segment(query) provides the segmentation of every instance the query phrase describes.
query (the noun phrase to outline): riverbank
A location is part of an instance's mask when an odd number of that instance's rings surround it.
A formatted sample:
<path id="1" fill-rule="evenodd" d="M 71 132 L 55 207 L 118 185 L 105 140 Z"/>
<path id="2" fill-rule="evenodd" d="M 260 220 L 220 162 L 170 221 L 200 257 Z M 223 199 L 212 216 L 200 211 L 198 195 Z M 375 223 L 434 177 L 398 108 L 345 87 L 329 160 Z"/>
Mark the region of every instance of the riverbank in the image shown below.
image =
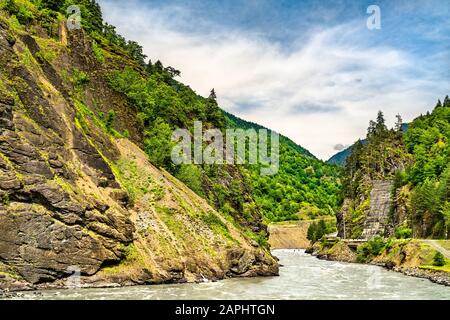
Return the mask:
<path id="1" fill-rule="evenodd" d="M 34 292 L 20 292 L 18 296 L 8 299 L 79 300 L 97 300 L 101 299 L 116 300 L 130 299 L 135 300 L 196 300 L 211 299 L 234 300 L 269 300 L 273 299 L 286 300 L 359 300 L 364 299 L 389 300 L 396 299 L 419 300 L 437 299 L 450 300 L 450 288 L 432 283 L 426 280 L 408 276 L 371 265 L 337 262 L 317 259 L 303 250 L 275 250 L 271 252 L 280 260 L 280 276 L 274 277 L 234 278 L 213 282 L 174 284 L 146 285 L 111 288 L 90 288 L 59 290 L 45 290 Z"/>
<path id="2" fill-rule="evenodd" d="M 198 277 L 182 277 L 178 279 L 171 279 L 146 283 L 132 280 L 128 281 L 124 278 L 116 277 L 114 281 L 105 281 L 101 275 L 73 277 L 70 277 L 53 282 L 33 285 L 12 277 L 0 268 L 0 298 L 5 298 L 20 297 L 21 293 L 26 291 L 35 292 L 38 290 L 61 290 L 74 285 L 84 288 L 100 289 L 105 288 L 114 288 L 138 286 L 145 284 L 160 285 L 175 284 L 198 283 L 213 281 L 213 282 L 235 277 L 249 277 L 274 276 L 279 273 L 272 270 L 265 270 L 266 272 L 249 272 L 241 274 L 236 274 L 230 273 L 215 277 L 210 277 L 208 273 L 204 273 Z M 290 221 L 271 224 L 268 227 L 270 234 L 269 243 L 272 249 L 307 249 L 310 245 L 310 241 L 306 238 L 308 228 L 311 223 L 318 220 L 303 220 L 299 221 Z M 250 269 L 247 267 L 254 263 L 250 256 L 246 255 L 238 255 L 234 260 L 235 271 Z M 8 286 L 1 287 L 1 283 L 9 279 Z M 1 290 L 7 288 L 7 290 Z"/>
<path id="3" fill-rule="evenodd" d="M 391 239 L 386 241 L 383 248 L 376 254 L 372 254 L 366 250 L 359 248 L 355 250 L 347 246 L 343 241 L 327 242 L 328 241 L 317 242 L 308 248 L 306 252 L 325 260 L 367 264 L 381 266 L 387 269 L 402 273 L 409 276 L 427 279 L 435 283 L 443 285 L 450 286 L 450 260 L 445 257 L 445 265 L 439 267 L 433 265 L 433 258 L 437 250 L 435 245 L 427 240 L 412 239 L 402 240 L 395 240 Z M 448 241 L 442 241 L 444 248 L 449 246 Z"/>
<path id="4" fill-rule="evenodd" d="M 193 284 L 215 282 L 237 278 L 239 279 L 254 278 L 275 277 L 279 275 L 279 270 L 278 263 L 276 270 L 264 268 L 258 269 L 248 269 L 246 272 L 239 274 L 235 272 L 247 267 L 249 263 L 260 266 L 261 262 L 252 260 L 252 257 L 243 255 L 233 260 L 233 271 L 212 277 L 207 274 L 201 274 L 197 277 L 187 277 L 150 282 L 136 281 L 120 277 L 112 278 L 116 281 L 106 280 L 102 275 L 86 276 L 74 274 L 63 279 L 52 282 L 36 284 L 30 284 L 17 279 L 8 283 L 8 286 L 0 287 L 0 299 L 11 298 L 20 298 L 25 292 L 36 293 L 55 290 L 70 290 L 75 288 L 88 289 L 108 289 L 134 287 L 146 285 L 156 286 L 181 284 Z"/>

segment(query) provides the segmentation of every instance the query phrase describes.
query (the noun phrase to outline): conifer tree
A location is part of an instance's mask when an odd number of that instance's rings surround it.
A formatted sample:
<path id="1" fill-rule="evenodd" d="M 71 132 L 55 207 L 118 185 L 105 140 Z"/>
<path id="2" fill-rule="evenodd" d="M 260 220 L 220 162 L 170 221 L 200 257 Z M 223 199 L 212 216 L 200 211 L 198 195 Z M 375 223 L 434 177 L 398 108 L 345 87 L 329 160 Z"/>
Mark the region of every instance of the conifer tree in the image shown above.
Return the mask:
<path id="1" fill-rule="evenodd" d="M 446 107 L 450 107 L 450 99 L 448 95 L 447 95 L 444 100 L 443 106 Z"/>
<path id="2" fill-rule="evenodd" d="M 49 9 L 55 11 L 60 11 L 61 9 L 64 4 L 64 2 L 59 0 L 41 0 L 39 3 L 40 7 Z"/>
<path id="3" fill-rule="evenodd" d="M 215 101 L 217 100 L 217 96 L 214 87 L 210 92 L 210 94 L 208 98 L 209 99 Z"/>
<path id="4" fill-rule="evenodd" d="M 400 114 L 397 114 L 396 117 L 397 120 L 395 126 L 395 131 L 400 132 L 401 132 L 402 128 L 403 122 L 402 118 Z"/>
<path id="5" fill-rule="evenodd" d="M 155 64 L 153 66 L 153 71 L 157 73 L 161 73 L 165 70 L 164 69 L 162 62 L 159 60 L 157 60 Z"/>
<path id="6" fill-rule="evenodd" d="M 383 137 L 384 135 L 388 130 L 386 126 L 385 121 L 384 115 L 382 111 L 379 111 L 377 115 L 377 118 L 375 128 L 375 132 L 378 137 Z"/>
<path id="7" fill-rule="evenodd" d="M 151 75 L 153 72 L 153 65 L 151 60 L 150 59 L 146 65 L 145 69 L 148 74 Z"/>

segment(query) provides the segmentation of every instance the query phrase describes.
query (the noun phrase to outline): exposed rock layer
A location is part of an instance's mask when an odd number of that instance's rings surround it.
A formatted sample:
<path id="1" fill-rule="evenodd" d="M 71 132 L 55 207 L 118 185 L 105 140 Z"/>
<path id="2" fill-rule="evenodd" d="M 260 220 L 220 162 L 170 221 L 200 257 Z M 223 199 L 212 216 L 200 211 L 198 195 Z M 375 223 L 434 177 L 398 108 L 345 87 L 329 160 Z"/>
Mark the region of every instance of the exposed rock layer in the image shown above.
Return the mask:
<path id="1" fill-rule="evenodd" d="M 391 191 L 392 183 L 389 181 L 377 180 L 373 182 L 373 186 L 370 195 L 370 210 L 367 216 L 364 221 L 364 227 L 361 238 L 364 239 L 368 239 L 372 238 L 377 235 L 384 235 L 385 231 L 386 223 L 387 222 L 391 204 Z"/>
<path id="2" fill-rule="evenodd" d="M 218 279 L 230 276 L 249 276 L 278 274 L 277 262 L 266 249 L 262 249 L 231 221 L 221 216 L 202 199 L 170 175 L 152 166 L 140 148 L 129 140 L 113 138 L 95 124 L 95 113 L 111 107 L 124 116 L 122 126 L 127 129 L 137 144 L 142 139 L 132 108 L 124 112 L 126 101 L 109 89 L 102 69 L 92 56 L 92 50 L 82 31 L 68 35 L 64 29 L 59 33 L 65 35 L 63 42 L 46 39 L 58 52 L 58 58 L 51 63 L 43 59 L 37 39 L 29 34 L 13 32 L 3 18 L 0 22 L 0 267 L 0 288 L 21 289 L 36 287 L 64 286 L 66 278 L 74 272 L 80 272 L 80 282 L 90 286 L 101 285 L 195 281 L 205 277 Z M 98 90 L 85 90 L 65 81 L 61 75 L 68 70 L 72 73 L 75 67 L 92 73 L 92 86 Z M 87 100 L 85 108 L 99 106 L 92 114 L 81 108 L 80 104 L 72 94 L 75 89 Z"/>

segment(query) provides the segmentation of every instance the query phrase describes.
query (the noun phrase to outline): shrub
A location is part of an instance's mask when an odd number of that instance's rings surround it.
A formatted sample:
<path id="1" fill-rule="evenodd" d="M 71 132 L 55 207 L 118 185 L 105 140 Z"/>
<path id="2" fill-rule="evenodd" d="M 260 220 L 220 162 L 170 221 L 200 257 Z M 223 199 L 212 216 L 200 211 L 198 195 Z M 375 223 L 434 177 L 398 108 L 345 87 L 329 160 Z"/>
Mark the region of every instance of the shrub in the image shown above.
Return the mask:
<path id="1" fill-rule="evenodd" d="M 433 265 L 436 266 L 444 266 L 445 264 L 445 258 L 441 252 L 437 251 L 433 258 Z"/>
<path id="2" fill-rule="evenodd" d="M 139 253 L 135 245 L 133 244 L 129 244 L 127 245 L 121 244 L 119 248 L 123 255 L 125 259 L 125 261 L 136 261 L 139 257 Z"/>
<path id="3" fill-rule="evenodd" d="M 158 118 L 154 123 L 152 127 L 145 131 L 145 138 L 144 142 L 145 146 L 145 150 L 148 155 L 150 160 L 155 166 L 160 167 L 165 167 L 168 171 L 173 171 L 173 167 L 174 165 L 171 159 L 171 155 L 172 147 L 175 145 L 172 141 L 171 137 L 172 131 L 170 125 L 162 119 Z"/>
<path id="4" fill-rule="evenodd" d="M 30 23 L 34 18 L 34 16 L 32 10 L 32 6 L 29 2 L 20 1 L 20 3 L 18 3 L 14 0 L 8 0 L 4 3 L 3 8 L 11 15 L 15 15 L 20 24 L 25 25 Z"/>
<path id="5" fill-rule="evenodd" d="M 77 70 L 79 69 L 74 69 L 73 72 L 71 79 L 74 85 L 78 87 L 83 87 L 89 83 L 89 76 L 83 71 Z"/>
<path id="6" fill-rule="evenodd" d="M 331 228 L 333 227 L 327 226 L 327 225 L 324 220 L 320 220 L 317 224 L 317 222 L 312 222 L 308 229 L 307 234 L 307 239 L 314 243 L 315 242 L 319 240 L 325 235 L 334 229 Z"/>
<path id="7" fill-rule="evenodd" d="M 316 242 L 317 239 L 316 238 L 317 223 L 315 222 L 312 222 L 308 228 L 307 233 L 307 239 L 311 241 L 312 242 Z"/>
<path id="8" fill-rule="evenodd" d="M 101 63 L 105 62 L 105 59 L 102 48 L 101 48 L 95 40 L 93 40 L 92 43 L 92 48 L 95 58 L 96 56 L 97 61 Z"/>
<path id="9" fill-rule="evenodd" d="M 371 239 L 365 243 L 358 246 L 357 251 L 357 261 L 360 262 L 365 262 L 369 260 L 369 259 L 378 255 L 385 249 L 387 245 L 387 241 L 381 237 L 378 236 Z"/>
<path id="10" fill-rule="evenodd" d="M 192 165 L 181 165 L 179 169 L 175 175 L 178 179 L 184 183 L 192 190 L 200 196 L 204 196 L 204 192 L 202 186 L 202 171 L 198 166 L 190 164 Z"/>
<path id="11" fill-rule="evenodd" d="M 105 122 L 105 124 L 106 130 L 110 133 L 111 133 L 113 128 L 112 128 L 114 120 L 115 120 L 116 115 L 114 111 L 112 110 L 110 110 L 107 115 Z"/>
<path id="12" fill-rule="evenodd" d="M 4 205 L 8 205 L 10 201 L 9 194 L 8 192 L 3 192 L 5 193 L 1 193 L 0 197 L 1 199 L 1 203 Z"/>
<path id="13" fill-rule="evenodd" d="M 226 224 L 220 220 L 220 218 L 215 214 L 211 212 L 206 213 L 208 214 L 202 216 L 201 218 L 207 225 L 212 226 L 216 226 L 220 227 L 224 231 L 228 232 L 228 228 Z"/>
<path id="14" fill-rule="evenodd" d="M 49 50 L 42 50 L 38 52 L 37 51 L 37 55 L 40 59 L 45 60 L 51 63 L 52 61 L 56 59 L 57 55 L 55 51 Z"/>
<path id="15" fill-rule="evenodd" d="M 401 226 L 395 229 L 395 237 L 398 239 L 404 239 L 411 238 L 412 236 L 412 232 L 411 228 L 409 228 L 405 226 Z"/>
<path id="16" fill-rule="evenodd" d="M 26 25 L 33 21 L 34 17 L 33 13 L 26 7 L 25 6 L 21 6 L 18 13 L 17 14 L 17 18 L 20 23 Z"/>

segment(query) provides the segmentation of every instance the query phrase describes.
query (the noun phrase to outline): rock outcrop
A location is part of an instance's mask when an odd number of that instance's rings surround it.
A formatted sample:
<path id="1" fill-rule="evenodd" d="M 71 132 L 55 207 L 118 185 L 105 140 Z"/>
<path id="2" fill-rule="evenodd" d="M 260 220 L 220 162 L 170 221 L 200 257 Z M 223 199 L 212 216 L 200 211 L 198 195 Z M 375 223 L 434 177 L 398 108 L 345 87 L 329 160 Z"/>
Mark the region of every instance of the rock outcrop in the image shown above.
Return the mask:
<path id="1" fill-rule="evenodd" d="M 364 227 L 361 238 L 364 239 L 370 239 L 378 235 L 384 235 L 390 209 L 391 205 L 391 192 L 392 182 L 390 181 L 376 180 L 372 182 L 373 187 L 370 193 L 370 210 L 364 221 Z"/>
<path id="2" fill-rule="evenodd" d="M 337 222 L 338 236 L 344 239 L 370 239 L 378 235 L 383 236 L 390 234 L 392 228 L 390 218 L 390 213 L 392 209 L 392 200 L 391 198 L 392 180 L 371 180 L 367 178 L 362 181 L 358 194 L 354 198 L 346 197 L 343 202 L 341 209 L 337 214 Z"/>
<path id="3" fill-rule="evenodd" d="M 59 31 L 63 39 L 40 38 L 23 31 L 10 29 L 7 17 L 0 12 L 0 251 L 0 288 L 20 289 L 66 285 L 64 280 L 76 270 L 80 275 L 81 283 L 89 286 L 115 284 L 132 284 L 195 281 L 204 277 L 219 279 L 229 276 L 277 275 L 278 265 L 268 250 L 260 247 L 232 222 L 223 217 L 198 196 L 169 174 L 152 166 L 138 145 L 142 138 L 133 116 L 125 115 L 125 100 L 107 88 L 106 76 L 102 67 L 92 56 L 92 50 L 82 30 L 68 35 L 66 30 Z M 137 145 L 125 138 L 117 139 L 108 134 L 99 124 L 95 113 L 105 109 L 106 102 L 120 114 L 124 114 L 121 126 L 129 131 Z M 98 90 L 86 90 L 69 80 L 76 68 L 88 70 Z M 43 58 L 40 42 L 44 43 L 59 53 L 52 63 Z M 99 111 L 89 109 L 98 105 Z M 83 96 L 86 103 L 80 101 L 79 96 Z"/>

